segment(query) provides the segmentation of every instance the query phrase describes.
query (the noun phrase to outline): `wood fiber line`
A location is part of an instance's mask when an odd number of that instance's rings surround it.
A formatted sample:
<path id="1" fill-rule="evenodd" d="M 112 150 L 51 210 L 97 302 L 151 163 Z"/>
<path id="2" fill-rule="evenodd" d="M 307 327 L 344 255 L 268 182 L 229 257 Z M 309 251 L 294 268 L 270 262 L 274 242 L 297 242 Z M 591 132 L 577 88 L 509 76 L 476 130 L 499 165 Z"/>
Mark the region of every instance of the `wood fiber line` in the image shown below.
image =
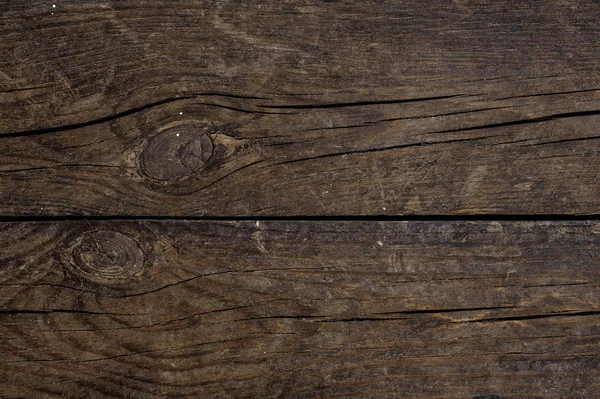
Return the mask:
<path id="1" fill-rule="evenodd" d="M 540 2 L 502 1 L 287 1 L 102 1 L 53 2 L 8 0 L 0 7 L 0 216 L 268 216 L 536 214 L 590 215 L 600 210 L 600 131 L 600 10 L 593 0 L 556 0 Z"/>
<path id="2" fill-rule="evenodd" d="M 599 299 L 600 223 L 589 221 L 472 222 L 212 221 L 65 221 L 0 223 L 0 325 L 2 358 L 0 396 L 5 398 L 212 397 L 246 398 L 387 397 L 470 398 L 599 398 Z"/>

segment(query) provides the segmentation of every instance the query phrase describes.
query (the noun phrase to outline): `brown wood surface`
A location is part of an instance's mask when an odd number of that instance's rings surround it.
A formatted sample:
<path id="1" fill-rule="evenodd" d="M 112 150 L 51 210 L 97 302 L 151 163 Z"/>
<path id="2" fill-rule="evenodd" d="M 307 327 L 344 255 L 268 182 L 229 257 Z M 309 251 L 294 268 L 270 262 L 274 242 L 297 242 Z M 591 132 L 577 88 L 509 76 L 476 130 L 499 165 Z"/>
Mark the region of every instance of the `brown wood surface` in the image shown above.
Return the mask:
<path id="1" fill-rule="evenodd" d="M 600 131 L 600 8 L 597 1 L 296 1 L 127 1 L 48 2 L 5 1 L 0 8 L 0 215 L 215 216 L 487 214 L 597 214 L 600 207 Z"/>
<path id="2" fill-rule="evenodd" d="M 285 398 L 600 399 L 600 3 L 596 0 L 452 0 L 248 0 L 76 0 L 46 1 L 0 0 L 0 398 Z"/>
<path id="3" fill-rule="evenodd" d="M 599 340 L 600 222 L 478 222 L 206 221 L 80 221 L 76 222 L 17 222 L 0 224 L 2 366 L 0 396 L 7 398 L 211 397 L 248 398 L 319 398 L 324 397 L 385 398 L 529 398 L 600 398 Z"/>

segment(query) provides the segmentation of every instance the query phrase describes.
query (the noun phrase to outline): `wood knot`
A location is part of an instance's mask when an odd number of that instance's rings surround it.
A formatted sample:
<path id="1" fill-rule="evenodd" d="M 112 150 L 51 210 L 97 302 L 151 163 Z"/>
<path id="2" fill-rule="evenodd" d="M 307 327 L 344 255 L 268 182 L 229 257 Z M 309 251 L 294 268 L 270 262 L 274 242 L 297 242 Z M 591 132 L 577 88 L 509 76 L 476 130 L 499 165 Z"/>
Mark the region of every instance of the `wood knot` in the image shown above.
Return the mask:
<path id="1" fill-rule="evenodd" d="M 163 131 L 151 139 L 141 155 L 140 161 L 143 172 L 151 178 L 163 181 L 179 180 L 203 169 L 213 154 L 214 145 L 210 136 L 202 128 L 186 126 L 178 126 Z"/>
<path id="2" fill-rule="evenodd" d="M 144 253 L 135 240 L 118 232 L 105 230 L 86 232 L 74 241 L 70 249 L 71 257 L 71 263 L 76 273 L 91 281 L 102 284 L 117 284 L 126 282 L 142 271 L 144 263 Z"/>

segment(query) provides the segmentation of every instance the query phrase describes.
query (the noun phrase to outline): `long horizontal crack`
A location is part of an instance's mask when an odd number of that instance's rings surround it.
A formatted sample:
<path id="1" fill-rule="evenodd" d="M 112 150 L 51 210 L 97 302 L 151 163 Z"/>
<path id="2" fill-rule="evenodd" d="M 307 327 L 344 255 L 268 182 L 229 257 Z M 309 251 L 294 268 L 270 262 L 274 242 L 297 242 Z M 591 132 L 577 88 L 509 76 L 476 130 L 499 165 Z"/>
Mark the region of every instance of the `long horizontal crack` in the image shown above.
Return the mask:
<path id="1" fill-rule="evenodd" d="M 0 138 L 29 136 L 45 134 L 71 130 L 92 126 L 114 120 L 126 116 L 130 115 L 162 105 L 185 100 L 196 98 L 196 96 L 186 96 L 184 97 L 168 98 L 124 111 L 100 118 L 78 123 L 46 128 L 14 132 L 10 133 L 0 134 Z"/>
<path id="2" fill-rule="evenodd" d="M 524 145 L 521 146 L 537 146 L 555 144 L 571 142 L 576 142 L 580 141 L 593 140 L 600 139 L 600 134 L 599 136 L 583 137 L 570 139 L 566 139 L 551 141 L 545 142 L 535 143 Z"/>
<path id="3" fill-rule="evenodd" d="M 577 94 L 581 93 L 590 92 L 600 91 L 597 87 L 593 89 L 587 89 L 567 91 L 555 92 L 543 93 L 524 95 L 509 96 L 507 97 L 494 98 L 493 100 L 496 101 L 511 99 L 516 99 L 534 97 L 551 96 L 555 95 L 572 94 Z"/>
<path id="4" fill-rule="evenodd" d="M 392 146 L 389 147 L 377 148 L 362 150 L 347 151 L 338 153 L 327 154 L 311 157 L 292 160 L 269 164 L 266 167 L 288 164 L 306 161 L 310 160 L 343 156 L 353 154 L 359 154 L 377 152 L 416 147 L 444 144 L 448 144 L 460 142 L 464 142 L 481 140 L 489 138 L 497 137 L 500 135 L 491 135 L 489 136 L 478 137 L 472 138 L 451 140 L 432 142 L 422 142 Z"/>
<path id="5" fill-rule="evenodd" d="M 254 165 L 266 162 L 263 160 L 258 160 L 238 168 L 220 177 L 214 181 L 209 183 L 195 191 L 188 193 L 187 194 L 187 195 L 191 195 L 204 190 L 216 184 L 230 176 L 242 170 L 253 166 Z"/>
<path id="6" fill-rule="evenodd" d="M 433 118 L 441 117 L 446 116 L 450 116 L 496 110 L 502 109 L 515 108 L 510 106 L 504 106 L 502 107 L 494 107 L 471 110 L 460 111 L 445 113 L 429 115 L 418 116 L 408 117 L 404 117 L 381 119 L 372 121 L 368 121 L 362 124 L 350 125 L 335 126 L 322 128 L 315 128 L 306 130 L 307 132 L 312 131 L 335 130 L 354 128 L 370 127 L 376 124 L 388 122 L 392 122 L 404 120 L 413 120 Z"/>
<path id="7" fill-rule="evenodd" d="M 454 112 L 429 115 L 410 117 L 405 117 L 385 119 L 379 120 L 374 122 L 389 122 L 403 120 L 408 120 L 423 119 L 440 117 L 445 116 L 450 116 L 488 111 L 494 110 L 515 108 L 511 106 L 503 106 L 501 107 L 493 107 L 477 109 L 473 110 L 459 111 Z"/>
<path id="8" fill-rule="evenodd" d="M 51 85 L 42 85 L 38 86 L 31 86 L 27 87 L 4 90 L 0 91 L 0 94 L 6 94 L 19 92 L 23 91 L 38 90 L 36 89 L 49 88 L 53 86 Z"/>
<path id="9" fill-rule="evenodd" d="M 265 99 L 260 97 L 243 96 L 239 95 L 208 92 L 185 96 L 167 98 L 144 105 L 103 117 L 83 122 L 52 127 L 0 134 L 0 138 L 28 136 L 46 134 L 72 130 L 86 127 L 108 122 L 116 119 L 137 113 L 159 106 L 171 103 L 203 97 L 217 96 L 221 97 L 239 99 L 250 99 L 254 100 Z M 261 113 L 268 114 L 268 112 L 252 111 L 242 109 L 218 104 L 208 103 L 201 105 L 220 107 L 233 110 L 240 112 L 253 113 Z"/>
<path id="10" fill-rule="evenodd" d="M 222 216 L 211 215 L 201 216 L 176 216 L 138 215 L 38 215 L 8 215 L 0 216 L 0 223 L 49 222 L 105 221 L 129 221 L 133 222 L 146 221 L 165 221 L 186 223 L 190 221 L 229 221 L 233 222 L 254 221 L 292 221 L 329 222 L 333 221 L 348 222 L 394 222 L 409 221 L 438 222 L 488 221 L 511 222 L 534 221 L 600 221 L 600 213 L 590 213 L 557 214 L 552 213 L 526 214 L 521 213 L 507 214 L 500 213 L 496 214 L 485 213 L 475 214 L 466 213 L 446 214 L 395 214 L 385 215 L 381 214 L 369 215 L 325 215 L 321 216 L 307 215 L 295 215 L 285 214 L 278 216 L 266 216 L 262 215 L 248 216 L 244 215 Z"/>
<path id="11" fill-rule="evenodd" d="M 122 167 L 114 165 L 90 164 L 68 164 L 66 165 L 55 165 L 44 167 L 36 167 L 26 168 L 7 170 L 0 170 L 0 174 L 4 174 L 35 171 L 47 170 L 51 170 L 63 168 L 104 168 L 121 169 Z"/>
<path id="12" fill-rule="evenodd" d="M 257 111 L 249 110 L 236 107 L 233 107 L 220 104 L 212 103 L 202 103 L 198 105 L 200 105 L 217 107 L 235 111 L 238 112 L 250 114 L 269 115 L 293 115 L 293 113 L 287 112 L 277 112 Z"/>
<path id="13" fill-rule="evenodd" d="M 577 311 L 573 312 L 566 312 L 556 313 L 538 314 L 532 315 L 514 316 L 500 317 L 486 318 L 470 320 L 453 322 L 454 324 L 461 323 L 476 323 L 495 322 L 518 321 L 522 321 L 540 319 L 563 317 L 574 317 L 589 316 L 600 315 L 600 311 Z"/>
<path id="14" fill-rule="evenodd" d="M 300 104 L 278 105 L 258 105 L 262 108 L 283 109 L 309 109 L 332 108 L 354 107 L 361 106 L 377 105 L 398 104 L 446 99 L 469 96 L 466 94 L 455 94 L 457 95 L 452 95 L 428 97 L 403 99 L 389 100 L 378 100 L 368 101 L 348 102 L 315 104 Z"/>
<path id="15" fill-rule="evenodd" d="M 465 308 L 433 309 L 412 310 L 402 311 L 380 312 L 374 314 L 381 315 L 408 315 L 431 314 L 452 313 L 456 312 L 479 311 L 493 310 L 510 309 L 519 308 L 519 306 L 497 306 L 493 307 L 481 307 Z"/>
<path id="16" fill-rule="evenodd" d="M 272 318 L 277 319 L 306 319 L 311 322 L 326 323 L 353 322 L 378 322 L 406 320 L 406 317 L 396 317 L 404 315 L 408 316 L 418 314 L 435 314 L 452 313 L 466 311 L 477 311 L 479 308 L 466 309 L 450 309 L 446 310 L 442 309 L 435 310 L 413 311 L 392 313 L 395 317 L 375 317 L 371 316 L 344 318 L 329 318 L 329 316 L 274 316 L 264 317 L 261 319 L 268 319 Z M 600 315 L 600 311 L 581 311 L 579 312 L 570 312 L 515 316 L 485 318 L 469 320 L 453 321 L 448 322 L 452 324 L 477 323 L 496 322 L 519 321 L 560 317 L 578 317 Z M 480 310 L 484 310 L 503 309 L 503 307 L 495 308 L 480 308 Z"/>
<path id="17" fill-rule="evenodd" d="M 218 272 L 203 274 L 195 276 L 179 281 L 168 284 L 151 290 L 129 294 L 114 296 L 112 298 L 127 298 L 145 295 L 153 293 L 179 285 L 183 284 L 202 278 L 220 275 L 229 274 L 252 273 L 259 273 L 273 271 L 287 271 L 285 272 L 294 271 L 321 270 L 321 268 L 291 268 L 281 269 L 278 268 L 274 269 L 238 270 L 229 270 Z"/>
<path id="18" fill-rule="evenodd" d="M 600 115 L 600 110 L 592 110 L 590 111 L 584 111 L 554 114 L 535 118 L 504 122 L 481 125 L 470 127 L 438 131 L 430 132 L 430 134 L 436 134 L 460 132 L 478 130 L 520 125 L 551 121 L 552 120 L 579 117 Z"/>
<path id="19" fill-rule="evenodd" d="M 70 314 L 87 315 L 110 316 L 144 316 L 148 315 L 147 313 L 143 314 L 114 313 L 106 312 L 99 312 L 79 310 L 67 309 L 12 309 L 8 310 L 4 309 L 0 309 L 0 315 L 10 315 L 33 314 L 37 315 L 46 314 Z"/>

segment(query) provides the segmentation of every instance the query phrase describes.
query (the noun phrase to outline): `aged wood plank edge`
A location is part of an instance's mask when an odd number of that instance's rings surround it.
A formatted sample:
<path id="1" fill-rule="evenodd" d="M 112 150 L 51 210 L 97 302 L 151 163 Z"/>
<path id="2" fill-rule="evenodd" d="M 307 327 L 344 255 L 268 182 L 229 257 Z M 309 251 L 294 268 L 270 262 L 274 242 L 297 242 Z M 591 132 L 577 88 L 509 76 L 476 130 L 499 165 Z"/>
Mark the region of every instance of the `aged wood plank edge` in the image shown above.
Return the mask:
<path id="1" fill-rule="evenodd" d="M 77 221 L 0 222 L 0 332 L 3 339 L 0 395 L 4 397 L 169 397 L 178 396 L 311 398 L 318 397 L 549 398 L 599 397 L 599 341 L 600 221 L 286 221 L 80 220 Z"/>
<path id="2" fill-rule="evenodd" d="M 465 222 L 469 221 L 480 222 L 490 221 L 505 222 L 516 222 L 521 221 L 526 222 L 537 221 L 541 222 L 564 221 L 595 221 L 600 220 L 600 214 L 475 214 L 471 215 L 435 214 L 419 214 L 417 215 L 350 215 L 328 216 L 238 216 L 157 216 L 147 215 L 139 217 L 135 216 L 68 216 L 8 216 L 0 217 L 0 223 L 7 222 L 45 222 L 110 221 L 192 221 L 197 222 L 224 221 L 237 222 L 258 221 L 325 222 L 329 221 L 352 222 L 396 222 L 411 221 L 424 222 L 428 221 L 437 222 Z"/>

